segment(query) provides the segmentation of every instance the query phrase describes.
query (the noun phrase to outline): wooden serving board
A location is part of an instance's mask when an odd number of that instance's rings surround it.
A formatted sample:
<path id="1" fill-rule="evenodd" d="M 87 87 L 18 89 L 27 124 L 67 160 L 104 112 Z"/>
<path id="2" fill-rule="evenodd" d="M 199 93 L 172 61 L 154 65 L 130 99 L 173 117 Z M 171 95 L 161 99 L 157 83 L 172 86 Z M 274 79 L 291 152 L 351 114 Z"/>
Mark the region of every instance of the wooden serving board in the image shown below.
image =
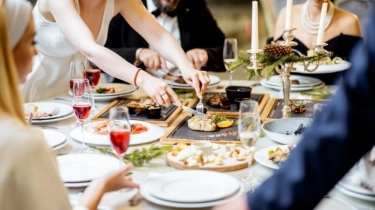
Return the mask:
<path id="1" fill-rule="evenodd" d="M 195 169 L 204 170 L 209 170 L 223 172 L 239 170 L 248 167 L 248 164 L 250 157 L 247 157 L 247 159 L 242 161 L 239 161 L 232 157 L 223 159 L 224 164 L 222 165 L 217 165 L 212 163 L 208 163 L 203 166 L 200 165 L 196 166 L 189 166 L 178 160 L 177 157 L 172 155 L 172 152 L 167 153 L 165 157 L 167 164 L 175 168 L 183 170 Z M 220 147 L 218 150 L 214 150 L 213 153 L 216 154 L 223 152 L 225 152 L 225 149 L 223 145 L 220 145 Z"/>
<path id="2" fill-rule="evenodd" d="M 226 92 L 205 92 L 203 96 L 203 100 L 202 101 L 204 105 L 207 109 L 207 114 L 212 114 L 214 113 L 219 115 L 232 116 L 238 116 L 238 111 L 237 107 L 235 103 L 230 104 L 230 109 L 226 110 L 222 108 L 216 108 L 206 104 L 208 98 L 215 95 L 219 95 L 226 96 Z M 266 93 L 252 93 L 251 95 L 251 99 L 257 101 L 259 104 L 260 112 L 262 112 L 270 96 Z M 196 98 L 189 102 L 188 106 L 193 108 L 194 109 L 196 108 L 196 104 L 200 101 Z"/>
<path id="3" fill-rule="evenodd" d="M 270 100 L 262 114 L 261 118 L 263 123 L 270 120 L 273 120 L 282 118 L 282 109 L 284 105 L 284 99 L 280 99 L 272 98 Z M 294 99 L 289 101 L 305 101 L 306 103 L 305 108 L 306 106 L 306 111 L 302 113 L 291 113 L 291 118 L 313 118 L 314 108 L 313 108 L 315 104 L 321 103 L 323 104 L 328 102 L 328 100 L 299 100 Z"/>
<path id="4" fill-rule="evenodd" d="M 235 123 L 238 118 L 234 116 L 226 116 L 234 121 L 233 125 L 227 128 L 221 128 L 217 131 L 211 132 L 199 131 L 191 130 L 188 126 L 187 120 L 192 117 L 190 113 L 182 113 L 180 117 L 172 124 L 166 132 L 160 139 L 160 144 L 175 144 L 179 142 L 186 143 L 190 144 L 191 142 L 202 141 L 209 141 L 213 143 L 224 144 L 234 143 L 238 145 L 242 145 L 238 139 L 237 130 L 237 126 Z M 215 112 L 211 114 L 216 114 Z"/>
<path id="5" fill-rule="evenodd" d="M 143 121 L 155 124 L 163 127 L 167 127 L 171 125 L 173 121 L 177 118 L 182 110 L 182 109 L 176 106 L 172 105 L 171 107 L 165 108 L 162 109 L 162 113 L 160 119 L 148 119 L 145 113 L 144 113 L 137 115 L 134 114 L 129 116 L 131 120 L 136 120 Z M 92 121 L 103 120 L 107 120 L 109 117 L 109 112 L 110 108 L 117 106 L 124 106 L 132 101 L 140 101 L 140 99 L 116 99 L 103 109 L 96 114 L 92 119 Z M 187 103 L 186 101 L 182 101 L 183 105 L 186 105 Z"/>

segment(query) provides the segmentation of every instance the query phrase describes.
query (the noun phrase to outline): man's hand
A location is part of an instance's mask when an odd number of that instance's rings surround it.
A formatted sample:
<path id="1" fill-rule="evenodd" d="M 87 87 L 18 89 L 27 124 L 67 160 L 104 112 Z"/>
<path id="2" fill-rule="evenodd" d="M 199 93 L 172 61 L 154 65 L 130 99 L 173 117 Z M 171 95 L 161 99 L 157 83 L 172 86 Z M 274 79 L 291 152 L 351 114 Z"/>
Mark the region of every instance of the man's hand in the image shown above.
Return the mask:
<path id="1" fill-rule="evenodd" d="M 207 63 L 208 59 L 208 55 L 206 51 L 205 50 L 196 48 L 197 49 L 193 49 L 186 52 L 186 54 L 189 60 L 194 66 L 194 68 L 199 70 Z"/>
<path id="2" fill-rule="evenodd" d="M 143 49 L 139 54 L 139 60 L 148 68 L 153 70 L 157 70 L 161 68 L 165 71 L 167 72 L 170 70 L 167 68 L 166 61 L 160 54 L 155 51 L 148 49 Z"/>

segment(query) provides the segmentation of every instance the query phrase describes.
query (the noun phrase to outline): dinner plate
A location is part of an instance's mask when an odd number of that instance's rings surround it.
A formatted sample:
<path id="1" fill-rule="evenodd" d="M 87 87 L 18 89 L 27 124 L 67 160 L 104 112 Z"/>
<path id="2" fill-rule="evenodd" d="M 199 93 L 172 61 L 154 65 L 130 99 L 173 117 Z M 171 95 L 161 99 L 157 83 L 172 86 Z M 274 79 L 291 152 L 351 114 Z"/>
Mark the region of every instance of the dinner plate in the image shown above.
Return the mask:
<path id="1" fill-rule="evenodd" d="M 162 136 L 164 135 L 165 131 L 164 129 L 156 125 L 146 122 L 133 120 L 129 120 L 131 124 L 139 123 L 147 127 L 148 131 L 143 133 L 132 135 L 131 135 L 129 144 L 132 145 L 142 144 L 150 142 L 157 140 Z M 102 123 L 106 121 L 96 121 L 98 122 L 94 122 L 86 124 L 85 124 L 84 128 L 85 136 L 85 143 L 86 143 L 103 146 L 109 146 L 111 145 L 109 137 L 109 135 L 102 135 L 93 133 L 93 127 L 99 123 Z M 82 141 L 81 131 L 80 128 L 74 128 L 70 133 L 71 137 L 76 140 L 78 141 Z"/>
<path id="2" fill-rule="evenodd" d="M 92 180 L 103 176 L 113 171 L 118 170 L 119 166 L 119 159 L 107 155 L 97 154 L 71 154 L 69 155 L 65 155 L 56 157 L 59 169 L 60 176 L 63 182 L 72 183 L 88 182 Z"/>
<path id="3" fill-rule="evenodd" d="M 174 86 L 170 85 L 171 88 L 174 89 L 182 89 L 189 90 L 193 90 L 196 89 L 190 86 L 184 87 L 178 86 Z M 208 89 L 216 88 L 219 84 L 219 83 L 212 85 L 208 85 L 207 88 Z"/>
<path id="4" fill-rule="evenodd" d="M 314 86 L 298 87 L 291 86 L 291 91 L 305 91 L 310 90 L 313 88 L 311 87 L 320 88 L 325 86 L 325 83 L 321 83 L 321 84 Z M 266 84 L 262 79 L 260 82 L 260 83 L 262 86 L 276 90 L 282 90 L 283 88 L 282 86 L 278 86 Z"/>
<path id="5" fill-rule="evenodd" d="M 133 85 L 117 83 L 100 83 L 94 90 L 94 94 L 93 94 L 95 99 L 101 97 L 118 96 L 122 96 L 122 95 L 131 93 L 135 91 L 136 89 Z M 114 93 L 99 93 L 95 92 L 100 88 L 113 88 L 120 89 L 121 91 Z M 83 95 L 85 96 L 88 94 L 86 93 Z"/>
<path id="6" fill-rule="evenodd" d="M 64 182 L 64 186 L 66 187 L 75 188 L 82 187 L 86 187 L 90 185 L 91 181 L 87 182 L 79 182 L 75 183 L 75 182 L 70 183 Z"/>
<path id="7" fill-rule="evenodd" d="M 319 79 L 312 77 L 295 75 L 291 75 L 290 78 L 290 80 L 298 80 L 299 82 L 299 84 L 291 84 L 291 86 L 292 88 L 297 87 L 305 87 L 316 86 L 322 84 L 322 81 Z M 271 77 L 267 79 L 262 79 L 263 82 L 264 80 L 264 84 L 266 84 L 276 86 L 282 86 L 282 80 L 281 76 L 277 75 Z"/>
<path id="8" fill-rule="evenodd" d="M 316 71 L 312 72 L 308 72 L 304 70 L 304 66 L 300 64 L 297 64 L 297 63 L 293 65 L 296 69 L 295 73 L 296 72 L 306 74 L 322 74 L 338 72 L 343 71 L 349 68 L 350 68 L 351 64 L 350 62 L 346 61 L 343 60 L 340 64 L 323 65 L 319 65 L 319 66 Z M 308 67 L 311 68 L 315 67 L 312 65 Z"/>
<path id="9" fill-rule="evenodd" d="M 218 172 L 199 170 L 192 170 L 188 171 L 177 171 L 163 174 L 155 179 L 150 180 L 150 186 L 149 193 L 153 196 L 163 200 L 174 202 L 195 203 L 212 201 L 221 199 L 229 196 L 235 193 L 239 188 L 239 182 L 231 176 Z"/>
<path id="10" fill-rule="evenodd" d="M 63 134 L 60 132 L 55 131 L 51 130 L 44 129 L 42 130 L 41 130 L 46 140 L 48 145 L 54 150 L 58 149 L 66 145 L 67 143 L 67 137 Z"/>
<path id="11" fill-rule="evenodd" d="M 75 116 L 74 112 L 73 112 L 70 114 L 60 118 L 56 118 L 43 120 L 32 120 L 32 124 L 47 124 L 60 121 L 71 118 L 71 117 Z"/>
<path id="12" fill-rule="evenodd" d="M 64 117 L 74 112 L 72 106 L 66 105 L 66 104 L 50 102 L 35 102 L 33 103 L 27 103 L 23 104 L 23 107 L 25 111 L 25 113 L 27 113 L 32 110 L 29 109 L 30 105 L 33 105 L 38 107 L 38 112 L 41 112 L 52 113 L 55 108 L 60 108 L 60 110 L 58 114 L 53 116 L 36 118 L 32 120 L 32 122 L 37 121 L 41 121 L 53 119 L 60 118 Z"/>
<path id="13" fill-rule="evenodd" d="M 273 169 L 279 169 L 280 166 L 274 163 L 270 160 L 269 159 L 268 153 L 270 150 L 274 150 L 278 147 L 282 148 L 280 149 L 284 149 L 291 145 L 278 145 L 280 146 L 275 146 L 264 148 L 254 153 L 254 159 L 260 164 Z"/>
<path id="14" fill-rule="evenodd" d="M 337 189 L 344 194 L 349 196 L 352 197 L 357 198 L 362 200 L 371 201 L 375 201 L 375 196 L 371 196 L 359 193 L 354 192 L 345 188 L 340 181 L 338 184 L 336 184 L 335 188 Z"/>
<path id="15" fill-rule="evenodd" d="M 174 202 L 169 201 L 160 199 L 150 194 L 149 190 L 151 189 L 149 184 L 152 179 L 151 180 L 147 182 L 141 186 L 140 191 L 141 195 L 147 200 L 151 202 L 159 205 L 164 206 L 175 208 L 206 208 L 223 204 L 234 200 L 243 195 L 244 191 L 242 184 L 239 188 L 237 192 L 230 196 L 220 200 L 205 202 L 192 203 Z M 182 172 L 186 172 L 188 171 L 184 171 Z"/>
<path id="16" fill-rule="evenodd" d="M 171 80 L 166 80 L 164 79 L 165 82 L 170 85 L 176 87 L 184 88 L 186 87 L 190 87 L 190 85 L 188 84 L 182 84 L 175 82 Z M 209 75 L 210 81 L 209 86 L 212 85 L 218 84 L 220 82 L 220 78 L 217 76 L 213 75 Z"/>
<path id="17" fill-rule="evenodd" d="M 340 184 L 340 185 L 348 190 L 352 191 L 353 192 L 362 194 L 370 196 L 375 196 L 375 192 L 372 192 L 361 187 L 357 185 L 350 183 L 349 180 L 346 180 L 345 177 L 339 182 Z"/>

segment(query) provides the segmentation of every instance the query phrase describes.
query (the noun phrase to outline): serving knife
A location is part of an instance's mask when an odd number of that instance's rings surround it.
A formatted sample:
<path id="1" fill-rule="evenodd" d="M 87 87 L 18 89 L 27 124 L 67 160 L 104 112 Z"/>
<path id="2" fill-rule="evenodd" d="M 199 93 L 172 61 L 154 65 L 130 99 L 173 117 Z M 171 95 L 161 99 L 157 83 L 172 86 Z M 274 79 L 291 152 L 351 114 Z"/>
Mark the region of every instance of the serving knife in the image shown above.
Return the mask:
<path id="1" fill-rule="evenodd" d="M 181 106 L 181 107 L 183 110 L 188 112 L 194 115 L 202 117 L 207 117 L 207 115 L 201 112 L 199 112 L 193 109 L 186 106 Z"/>

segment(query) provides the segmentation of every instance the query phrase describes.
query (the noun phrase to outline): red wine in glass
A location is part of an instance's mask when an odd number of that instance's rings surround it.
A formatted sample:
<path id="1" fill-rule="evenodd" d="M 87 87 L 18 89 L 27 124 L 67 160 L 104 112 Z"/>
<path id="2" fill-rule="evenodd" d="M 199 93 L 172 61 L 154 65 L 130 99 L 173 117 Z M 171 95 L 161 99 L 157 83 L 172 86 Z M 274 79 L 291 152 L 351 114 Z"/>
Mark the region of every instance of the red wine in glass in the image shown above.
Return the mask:
<path id="1" fill-rule="evenodd" d="M 111 131 L 110 134 L 110 138 L 113 148 L 114 152 L 118 155 L 116 156 L 123 156 L 127 150 L 129 145 L 130 137 L 130 133 L 129 131 L 124 129 L 125 130 L 119 130 Z"/>
<path id="2" fill-rule="evenodd" d="M 82 123 L 83 123 L 83 121 L 89 117 L 91 108 L 91 104 L 89 103 L 82 102 L 78 102 L 73 105 L 73 109 L 76 116 L 78 120 Z"/>
<path id="3" fill-rule="evenodd" d="M 92 88 L 95 88 L 99 82 L 100 78 L 100 70 L 98 69 L 87 69 L 84 71 L 84 75 L 86 79 L 88 79 L 90 84 Z"/>

